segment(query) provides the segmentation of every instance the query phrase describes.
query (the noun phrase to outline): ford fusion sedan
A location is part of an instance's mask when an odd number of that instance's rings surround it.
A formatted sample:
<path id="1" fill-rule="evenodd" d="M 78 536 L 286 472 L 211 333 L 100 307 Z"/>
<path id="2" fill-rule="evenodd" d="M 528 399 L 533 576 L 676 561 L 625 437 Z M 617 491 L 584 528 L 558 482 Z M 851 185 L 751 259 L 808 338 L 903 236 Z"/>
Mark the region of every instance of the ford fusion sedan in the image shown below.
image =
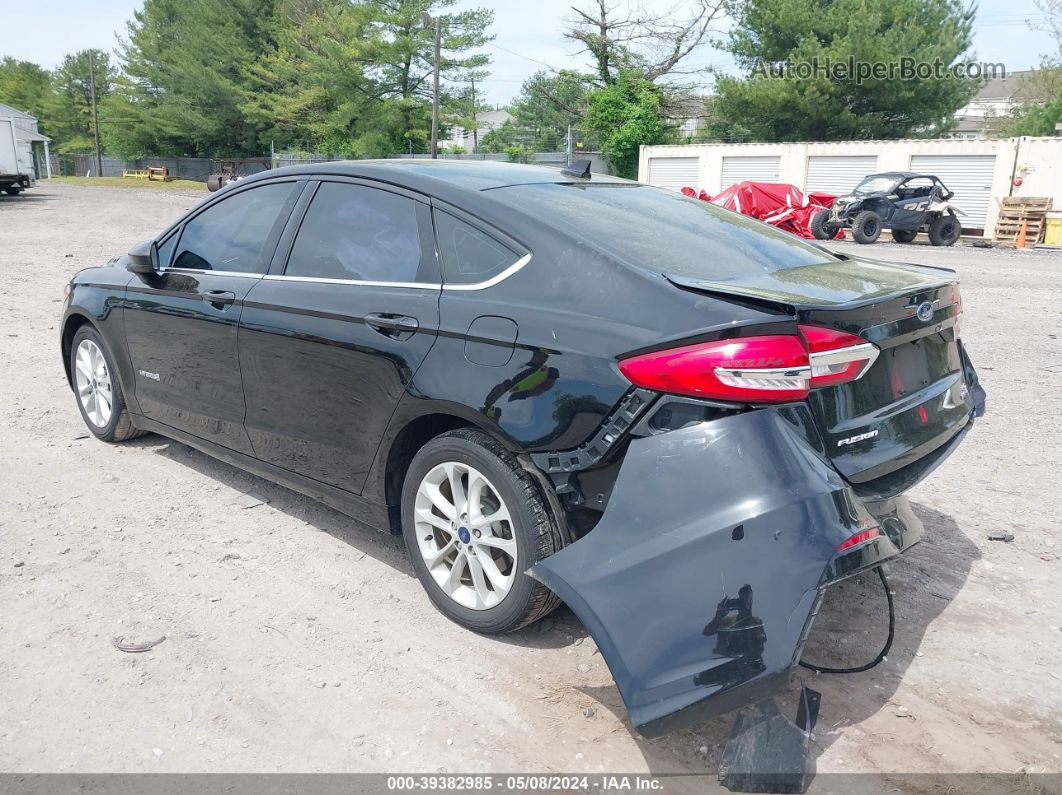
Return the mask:
<path id="1" fill-rule="evenodd" d="M 360 523 L 403 536 L 416 574 L 439 612 L 473 631 L 502 634 L 539 620 L 564 600 L 594 636 L 638 730 L 649 737 L 764 697 L 786 685 L 828 584 L 894 557 L 921 539 L 923 531 L 904 494 L 953 451 L 983 409 L 984 395 L 960 337 L 962 302 L 956 275 L 945 269 L 873 262 L 835 254 L 738 214 L 647 185 L 602 176 L 512 164 L 439 161 L 362 161 L 278 169 L 228 185 L 127 255 L 75 275 L 67 291 L 61 333 L 62 361 L 85 423 L 98 439 L 118 443 L 148 432 L 164 435 L 334 506 Z"/>

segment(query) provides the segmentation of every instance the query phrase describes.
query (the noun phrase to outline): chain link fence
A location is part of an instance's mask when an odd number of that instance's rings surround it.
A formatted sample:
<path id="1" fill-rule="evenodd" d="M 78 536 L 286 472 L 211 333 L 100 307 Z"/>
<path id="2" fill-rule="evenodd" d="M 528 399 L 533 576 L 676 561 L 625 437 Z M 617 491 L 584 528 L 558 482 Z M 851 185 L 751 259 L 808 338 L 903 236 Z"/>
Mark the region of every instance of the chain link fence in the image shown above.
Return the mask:
<path id="1" fill-rule="evenodd" d="M 351 159 L 340 155 L 289 152 L 256 158 L 241 158 L 221 159 L 182 157 L 119 158 L 107 156 L 102 157 L 102 172 L 100 174 L 95 154 L 50 154 L 51 175 L 86 177 L 90 176 L 122 177 L 124 171 L 140 171 L 150 167 L 166 167 L 171 178 L 205 182 L 211 174 L 234 173 L 240 176 L 248 176 L 271 168 Z M 509 153 L 439 154 L 440 159 L 507 162 L 514 161 L 558 168 L 568 165 L 568 154 L 562 151 L 544 152 L 521 151 L 515 156 Z M 609 173 L 609 163 L 599 152 L 573 152 L 573 159 L 590 159 L 594 173 Z M 387 159 L 430 159 L 429 154 L 391 154 Z"/>

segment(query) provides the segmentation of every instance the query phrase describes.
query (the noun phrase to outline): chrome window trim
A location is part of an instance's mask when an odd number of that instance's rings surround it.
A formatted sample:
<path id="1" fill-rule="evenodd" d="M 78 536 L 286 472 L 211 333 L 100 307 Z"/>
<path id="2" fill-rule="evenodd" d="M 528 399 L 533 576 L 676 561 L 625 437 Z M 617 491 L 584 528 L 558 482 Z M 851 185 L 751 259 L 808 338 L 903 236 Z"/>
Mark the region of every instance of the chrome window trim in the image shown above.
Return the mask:
<path id="1" fill-rule="evenodd" d="M 373 287 L 386 287 L 420 289 L 438 289 L 442 286 L 438 283 L 402 282 L 372 281 L 365 280 L 339 279 L 320 277 L 299 276 L 282 274 L 267 274 L 262 278 L 272 281 L 288 281 L 310 283 L 344 285 L 353 285 Z"/>
<path id="2" fill-rule="evenodd" d="M 443 290 L 461 290 L 474 291 L 486 289 L 497 284 L 506 279 L 520 270 L 530 262 L 532 258 L 532 254 L 528 253 L 511 265 L 491 278 L 482 282 L 470 284 L 443 284 Z"/>
<path id="3" fill-rule="evenodd" d="M 263 277 L 263 273 L 238 272 L 232 271 L 195 269 L 175 268 L 160 268 L 157 272 L 160 276 L 168 273 L 189 274 L 206 275 L 229 276 L 234 277 L 259 279 Z"/>
<path id="4" fill-rule="evenodd" d="M 413 289 L 474 290 L 486 289 L 499 283 L 521 269 L 530 262 L 532 255 L 526 254 L 510 266 L 486 281 L 470 284 L 446 284 L 434 283 L 377 281 L 338 279 L 321 277 L 298 276 L 282 274 L 265 274 L 260 278 L 271 281 L 288 281 L 306 283 L 343 285 L 353 285 L 371 287 L 406 288 Z"/>

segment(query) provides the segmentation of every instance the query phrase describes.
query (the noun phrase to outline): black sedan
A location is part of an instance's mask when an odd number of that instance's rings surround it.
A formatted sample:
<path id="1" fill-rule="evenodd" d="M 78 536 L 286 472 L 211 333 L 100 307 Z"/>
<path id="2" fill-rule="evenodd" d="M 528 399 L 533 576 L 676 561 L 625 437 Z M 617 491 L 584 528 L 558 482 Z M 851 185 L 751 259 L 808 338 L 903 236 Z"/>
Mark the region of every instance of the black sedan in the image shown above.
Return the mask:
<path id="1" fill-rule="evenodd" d="M 77 274 L 68 287 L 61 332 L 62 360 L 88 429 L 103 441 L 120 442 L 148 432 L 162 434 L 330 504 L 362 523 L 404 536 L 415 571 L 440 612 L 480 633 L 515 631 L 567 602 L 596 640 L 639 730 L 650 736 L 761 698 L 786 684 L 827 585 L 893 557 L 919 540 L 923 529 L 902 494 L 952 452 L 983 407 L 983 393 L 959 337 L 962 301 L 953 271 L 867 262 L 835 254 L 737 214 L 652 187 L 594 174 L 497 163 L 390 161 L 321 164 L 270 171 L 225 187 L 129 254 Z"/>

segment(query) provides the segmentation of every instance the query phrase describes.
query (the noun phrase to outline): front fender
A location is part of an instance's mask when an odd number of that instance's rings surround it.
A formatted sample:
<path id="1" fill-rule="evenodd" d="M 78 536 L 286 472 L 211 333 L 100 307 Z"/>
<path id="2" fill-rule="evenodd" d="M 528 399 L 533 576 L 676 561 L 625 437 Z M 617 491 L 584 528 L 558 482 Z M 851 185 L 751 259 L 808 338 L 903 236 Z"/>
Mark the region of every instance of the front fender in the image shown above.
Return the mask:
<path id="1" fill-rule="evenodd" d="M 94 326 L 103 339 L 115 363 L 117 374 L 127 406 L 135 413 L 140 413 L 133 389 L 135 380 L 125 338 L 124 319 L 124 306 L 127 284 L 135 278 L 121 267 L 100 267 L 83 270 L 74 277 L 64 303 L 60 335 L 60 350 L 63 357 L 62 363 L 68 382 L 72 384 L 68 358 L 69 346 L 76 329 L 86 322 Z"/>
<path id="2" fill-rule="evenodd" d="M 876 503 L 863 503 L 809 441 L 793 410 L 770 408 L 731 416 L 631 441 L 606 512 L 590 534 L 533 567 L 529 573 L 552 589 L 570 606 L 594 638 L 613 675 L 635 727 L 645 736 L 656 736 L 765 698 L 785 686 L 799 655 L 826 584 L 877 564 L 921 539 L 922 528 L 903 497 Z M 855 534 L 876 528 L 881 534 L 838 555 L 838 545 Z"/>

